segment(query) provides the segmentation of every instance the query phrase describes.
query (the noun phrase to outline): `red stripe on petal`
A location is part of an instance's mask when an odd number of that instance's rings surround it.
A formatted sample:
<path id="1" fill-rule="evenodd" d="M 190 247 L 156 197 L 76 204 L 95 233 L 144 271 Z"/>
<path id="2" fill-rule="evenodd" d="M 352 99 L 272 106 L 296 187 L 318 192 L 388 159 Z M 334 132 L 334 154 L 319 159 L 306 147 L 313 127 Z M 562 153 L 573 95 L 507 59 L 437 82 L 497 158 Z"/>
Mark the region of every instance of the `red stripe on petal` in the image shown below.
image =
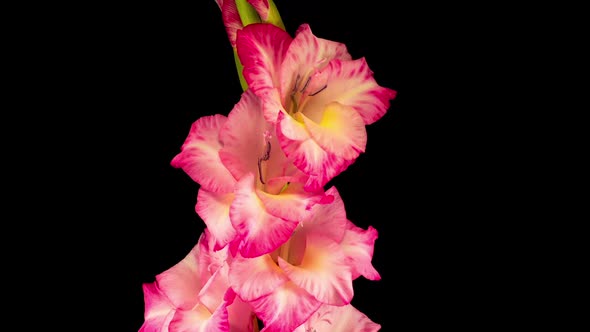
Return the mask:
<path id="1" fill-rule="evenodd" d="M 283 60 L 288 47 L 292 40 L 288 33 L 272 24 L 258 23 L 248 25 L 237 32 L 237 38 L 236 45 L 239 58 L 244 67 L 243 72 L 244 77 L 249 87 L 257 96 L 269 98 L 273 96 L 272 90 L 279 86 L 280 72 L 280 66 Z M 276 120 L 276 116 L 268 114 L 267 117 L 270 121 Z"/>

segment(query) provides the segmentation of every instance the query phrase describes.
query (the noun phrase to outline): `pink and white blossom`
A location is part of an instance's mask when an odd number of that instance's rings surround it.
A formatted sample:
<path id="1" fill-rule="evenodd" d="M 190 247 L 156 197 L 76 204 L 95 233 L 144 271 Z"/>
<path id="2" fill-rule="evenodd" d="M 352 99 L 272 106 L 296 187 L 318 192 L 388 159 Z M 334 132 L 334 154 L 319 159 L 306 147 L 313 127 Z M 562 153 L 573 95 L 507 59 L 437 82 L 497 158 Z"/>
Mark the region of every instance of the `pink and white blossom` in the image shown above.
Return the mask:
<path id="1" fill-rule="evenodd" d="M 351 301 L 354 294 L 352 280 L 363 272 L 375 279 L 378 274 L 371 265 L 373 246 L 377 234 L 375 230 L 365 232 L 355 226 L 347 219 L 343 202 L 334 186 L 325 192 L 335 198 L 331 204 L 315 205 L 307 219 L 301 222 L 287 241 L 274 251 L 262 256 L 251 258 L 236 255 L 229 268 L 229 281 L 231 286 L 241 299 L 251 305 L 255 313 L 264 323 L 264 332 L 291 331 L 309 319 L 314 312 L 323 305 L 338 306 L 347 306 Z M 364 272 L 370 270 L 373 274 Z M 361 242 L 361 246 L 354 245 Z"/>
<path id="2" fill-rule="evenodd" d="M 260 100 L 248 89 L 226 118 L 221 115 L 208 116 L 198 119 L 192 126 L 188 136 L 181 148 L 181 152 L 173 158 L 171 164 L 175 167 L 181 168 L 194 180 L 201 185 L 197 198 L 196 211 L 206 224 L 215 241 L 214 247 L 216 251 L 231 243 L 245 257 L 257 257 L 271 252 L 287 241 L 299 223 L 306 218 L 315 204 L 327 204 L 333 199 L 321 189 L 315 191 L 303 190 L 308 176 L 295 167 L 282 150 L 273 129 L 274 125 L 264 120 Z"/>
<path id="3" fill-rule="evenodd" d="M 293 39 L 288 33 L 274 25 L 259 23 L 246 26 L 237 31 L 236 47 L 240 60 L 244 67 L 243 74 L 248 85 L 263 102 L 264 115 L 267 121 L 276 125 L 276 132 L 281 148 L 294 165 L 309 177 L 305 185 L 306 190 L 316 190 L 322 187 L 352 164 L 360 154 L 365 151 L 367 140 L 366 126 L 373 123 L 384 116 L 396 94 L 394 90 L 378 85 L 364 57 L 353 61 L 344 44 L 316 37 L 307 24 L 301 24 Z"/>
<path id="4" fill-rule="evenodd" d="M 216 331 L 229 332 L 253 332 L 253 314 L 251 306 L 237 298 L 235 292 L 229 287 L 228 274 L 227 250 L 214 252 L 209 245 L 208 234 L 204 232 L 195 246 L 185 258 L 169 269 L 156 276 L 156 281 L 143 284 L 145 308 L 144 322 L 138 332 L 212 332 Z"/>

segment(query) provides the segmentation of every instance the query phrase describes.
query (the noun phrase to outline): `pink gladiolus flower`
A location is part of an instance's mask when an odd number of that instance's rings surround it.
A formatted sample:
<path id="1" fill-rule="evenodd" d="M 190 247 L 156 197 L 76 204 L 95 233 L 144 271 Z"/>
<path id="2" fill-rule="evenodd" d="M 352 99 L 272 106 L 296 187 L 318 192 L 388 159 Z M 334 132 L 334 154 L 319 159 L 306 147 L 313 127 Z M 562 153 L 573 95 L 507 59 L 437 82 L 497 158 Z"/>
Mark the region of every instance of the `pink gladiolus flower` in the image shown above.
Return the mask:
<path id="1" fill-rule="evenodd" d="M 380 277 L 371 264 L 374 242 L 377 236 L 376 231 L 372 228 L 365 232 L 355 226 L 347 219 L 343 203 L 336 189 L 333 187 L 325 192 L 335 198 L 331 204 L 313 206 L 311 215 L 295 229 L 292 236 L 274 252 L 256 258 L 247 258 L 237 255 L 229 267 L 229 280 L 232 287 L 242 300 L 251 304 L 255 313 L 264 323 L 264 332 L 292 331 L 309 319 L 314 312 L 323 305 L 340 306 L 347 306 L 354 296 L 352 280 L 359 275 L 367 275 L 375 281 Z"/>
<path id="2" fill-rule="evenodd" d="M 339 306 L 341 307 L 335 306 L 323 305 L 303 324 L 297 328 L 294 332 L 372 332 L 380 331 L 381 325 L 373 322 L 365 315 L 351 305 Z"/>
<path id="3" fill-rule="evenodd" d="M 348 167 L 365 150 L 367 139 L 365 126 L 374 123 L 385 114 L 396 95 L 395 91 L 378 85 L 364 58 L 353 60 L 343 44 L 319 38 L 313 35 L 308 24 L 301 25 L 292 39 L 288 33 L 273 25 L 260 23 L 248 25 L 237 31 L 236 48 L 243 67 L 244 78 L 253 92 L 263 100 L 264 115 L 267 121 L 275 123 L 280 146 L 288 158 L 309 177 L 305 185 L 306 190 L 317 190 Z"/>
<path id="4" fill-rule="evenodd" d="M 216 331 L 233 332 L 252 332 L 253 315 L 251 307 L 239 299 L 229 286 L 228 279 L 227 251 L 221 251 L 213 252 L 209 245 L 208 235 L 204 231 L 197 244 L 183 260 L 166 271 L 156 276 L 156 282 L 143 284 L 145 308 L 145 321 L 138 332 L 174 332 L 178 331 L 195 332 L 212 332 Z"/>
<path id="5" fill-rule="evenodd" d="M 207 116 L 199 119 L 192 126 L 189 134 L 181 148 L 181 152 L 173 158 L 171 164 L 175 167 L 181 168 L 194 180 L 201 185 L 197 198 L 196 211 L 206 224 L 213 237 L 215 251 L 229 244 L 244 257 L 257 257 L 271 252 L 287 241 L 299 223 L 306 218 L 315 204 L 323 204 L 331 202 L 332 198 L 321 190 L 310 192 L 302 189 L 307 177 L 288 160 L 280 147 L 271 124 L 265 121 L 259 100 L 254 94 L 247 90 L 227 117 L 221 115 Z"/>

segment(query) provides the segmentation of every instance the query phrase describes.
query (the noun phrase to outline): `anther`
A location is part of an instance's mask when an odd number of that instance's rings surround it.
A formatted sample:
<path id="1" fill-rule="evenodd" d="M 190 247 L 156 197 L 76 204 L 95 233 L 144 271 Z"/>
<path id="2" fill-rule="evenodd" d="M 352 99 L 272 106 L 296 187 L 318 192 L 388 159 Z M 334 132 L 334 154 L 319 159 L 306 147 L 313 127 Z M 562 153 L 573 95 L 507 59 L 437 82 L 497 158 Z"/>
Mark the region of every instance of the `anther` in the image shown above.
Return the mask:
<path id="1" fill-rule="evenodd" d="M 301 90 L 299 91 L 303 93 L 304 91 L 307 87 L 310 82 L 311 78 L 312 77 L 308 77 L 308 78 L 305 84 Z"/>
<path id="2" fill-rule="evenodd" d="M 308 95 L 310 96 L 314 96 L 321 92 L 325 89 L 327 88 L 327 84 L 325 85 L 317 91 L 311 94 Z"/>
<path id="3" fill-rule="evenodd" d="M 294 91 L 295 93 L 298 88 L 299 83 L 300 83 L 299 81 L 301 78 L 302 77 L 298 74 L 296 78 L 296 79 L 293 89 L 293 93 Z"/>
<path id="4" fill-rule="evenodd" d="M 262 161 L 267 161 L 270 157 L 270 155 L 271 145 L 269 141 L 267 141 L 266 150 L 264 154 L 261 158 L 258 158 L 258 164 L 259 178 L 262 184 L 266 184 L 265 183 L 262 176 L 262 172 L 261 165 Z"/>

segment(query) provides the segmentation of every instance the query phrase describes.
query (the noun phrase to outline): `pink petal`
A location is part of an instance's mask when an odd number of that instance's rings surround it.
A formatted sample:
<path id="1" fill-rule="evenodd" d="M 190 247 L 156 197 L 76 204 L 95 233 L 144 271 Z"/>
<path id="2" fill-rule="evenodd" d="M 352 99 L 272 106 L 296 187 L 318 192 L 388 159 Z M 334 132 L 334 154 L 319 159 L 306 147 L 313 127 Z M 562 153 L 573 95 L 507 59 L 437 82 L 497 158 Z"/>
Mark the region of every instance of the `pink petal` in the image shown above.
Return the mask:
<path id="1" fill-rule="evenodd" d="M 144 321 L 138 332 L 169 332 L 169 325 L 175 314 L 176 310 L 172 310 L 165 315 L 161 316 L 157 316 Z"/>
<path id="2" fill-rule="evenodd" d="M 222 12 L 222 19 L 231 45 L 234 49 L 236 47 L 236 43 L 237 31 L 243 27 L 242 22 L 236 7 L 235 0 L 224 0 L 222 4 L 220 4 L 220 0 L 216 0 Z"/>
<path id="3" fill-rule="evenodd" d="M 353 275 L 353 279 L 357 278 L 361 275 L 370 280 L 380 280 L 381 276 L 371 263 L 374 250 L 374 243 L 378 236 L 377 230 L 370 226 L 366 231 L 356 226 L 351 221 L 347 221 L 347 229 L 343 239 L 341 245 L 347 257 L 352 268 Z"/>
<path id="4" fill-rule="evenodd" d="M 223 192 L 227 193 L 232 191 L 236 181 L 222 163 L 218 153 L 222 146 L 218 138 L 220 129 L 227 120 L 226 116 L 218 115 L 214 115 L 200 118 L 192 124 L 190 131 L 181 148 L 181 152 L 174 157 L 171 162 L 172 167 L 181 168 L 195 181 L 208 191 L 217 192 Z"/>
<path id="5" fill-rule="evenodd" d="M 320 38 L 314 36 L 308 24 L 302 24 L 299 27 L 294 38 L 289 47 L 282 64 L 281 71 L 280 94 L 284 106 L 293 88 L 298 76 L 302 81 L 311 72 L 316 69 L 320 69 L 326 66 L 331 59 L 351 60 L 351 57 L 344 44 Z"/>
<path id="6" fill-rule="evenodd" d="M 318 205 L 313 207 L 310 214 L 310 218 L 306 220 L 302 223 L 303 228 L 308 233 L 316 235 L 320 235 L 331 239 L 337 243 L 341 242 L 345 233 L 348 221 L 345 208 L 344 203 L 336 187 L 331 187 L 326 191 L 326 195 L 332 196 L 333 200 L 330 204 Z"/>
<path id="7" fill-rule="evenodd" d="M 381 118 L 386 112 L 390 106 L 390 100 L 394 99 L 396 95 L 396 91 L 378 85 L 373 76 L 373 72 L 369 68 L 365 59 L 361 59 L 348 61 L 338 60 L 332 60 L 323 71 L 326 76 L 327 87 L 320 93 L 308 99 L 304 109 L 321 109 L 329 103 L 335 101 L 351 107 L 359 113 L 366 125 L 371 124 Z"/>
<path id="8" fill-rule="evenodd" d="M 199 253 L 197 257 L 197 263 L 199 267 L 200 275 L 200 279 L 206 281 L 219 269 L 224 265 L 228 258 L 228 248 L 226 247 L 220 250 L 212 250 L 215 242 L 208 228 L 205 228 L 198 241 Z"/>
<path id="9" fill-rule="evenodd" d="M 256 257 L 273 251 L 288 239 L 299 222 L 276 217 L 269 213 L 256 193 L 254 182 L 255 182 L 254 175 L 250 173 L 240 180 L 237 187 L 235 198 L 230 208 L 230 217 L 233 225 L 242 241 L 240 249 L 241 255 L 245 257 Z"/>
<path id="10" fill-rule="evenodd" d="M 270 194 L 260 191 L 257 192 L 258 196 L 265 207 L 268 213 L 274 216 L 288 220 L 300 222 L 308 217 L 313 206 L 319 203 L 324 199 L 325 195 L 321 192 L 311 193 L 306 192 L 301 189 L 301 190 L 293 192 L 291 191 L 285 191 L 277 195 Z M 289 186 L 295 186 L 295 184 L 289 184 Z"/>
<path id="11" fill-rule="evenodd" d="M 243 72 L 244 77 L 250 89 L 257 95 L 262 97 L 273 93 L 272 90 L 279 86 L 280 72 L 279 74 L 280 67 L 288 47 L 292 39 L 287 32 L 271 24 L 251 24 L 238 31 L 236 44 L 239 57 L 244 67 Z M 276 112 L 275 115 L 268 115 L 267 120 L 271 122 L 276 121 Z M 277 108 L 275 112 L 280 111 Z"/>
<path id="12" fill-rule="evenodd" d="M 267 21 L 268 19 L 269 9 L 269 5 L 268 0 L 248 0 L 248 4 L 249 2 L 254 8 L 256 10 L 260 17 L 263 21 Z"/>
<path id="13" fill-rule="evenodd" d="M 304 255 L 300 265 L 296 266 L 291 265 L 280 257 L 278 259 L 279 265 L 294 284 L 304 289 L 318 300 L 324 303 L 334 305 L 344 305 L 350 303 L 354 293 L 350 268 L 346 261 L 346 257 L 342 252 L 337 243 L 327 238 L 320 236 L 308 236 Z"/>
<path id="14" fill-rule="evenodd" d="M 222 303 L 224 299 L 224 296 L 229 287 L 228 272 L 229 269 L 227 264 L 225 264 L 214 273 L 200 291 L 198 296 L 200 303 L 204 305 L 210 312 L 214 312 Z"/>
<path id="15" fill-rule="evenodd" d="M 313 314 L 321 304 L 305 291 L 290 282 L 286 282 L 273 292 L 267 295 L 253 301 L 251 303 L 257 315 L 264 323 L 264 328 L 259 332 L 278 332 L 291 331 L 304 322 Z"/>
<path id="16" fill-rule="evenodd" d="M 144 296 L 145 309 L 144 314 L 144 322 L 138 332 L 168 332 L 168 326 L 174 315 L 175 309 L 169 299 L 161 292 L 157 286 L 157 283 L 153 282 L 154 283 L 145 283 L 142 285 Z"/>
<path id="17" fill-rule="evenodd" d="M 195 208 L 196 213 L 202 218 L 208 229 L 214 242 L 214 250 L 218 250 L 224 247 L 234 239 L 237 234 L 230 221 L 229 214 L 230 205 L 234 198 L 234 194 L 232 193 L 225 194 L 221 193 L 215 193 L 207 191 L 203 188 L 200 188 L 198 192 L 197 201 Z"/>
<path id="18" fill-rule="evenodd" d="M 220 136 L 223 146 L 219 153 L 220 158 L 225 166 L 238 181 L 247 173 L 253 173 L 258 174 L 258 159 L 264 156 L 267 149 L 267 138 L 271 129 L 263 117 L 260 101 L 250 90 L 246 90 L 242 95 L 240 100 L 228 115 L 228 119 L 220 132 Z"/>
<path id="19" fill-rule="evenodd" d="M 228 307 L 228 319 L 230 326 L 230 332 L 253 332 L 253 319 L 255 319 L 255 315 L 251 306 L 247 303 L 241 300 L 231 288 L 229 288 L 226 293 L 225 298 L 224 298 L 227 303 Z"/>
<path id="20" fill-rule="evenodd" d="M 228 313 L 225 305 L 220 306 L 212 315 L 205 306 L 199 304 L 191 310 L 178 310 L 170 324 L 170 331 L 177 332 L 229 332 Z"/>
<path id="21" fill-rule="evenodd" d="M 307 332 L 311 331 L 320 332 L 332 332 L 336 331 L 341 332 L 375 332 L 380 330 L 381 325 L 373 322 L 365 315 L 351 305 L 339 306 L 322 305 L 305 323 L 297 328 L 294 332 Z"/>
<path id="22" fill-rule="evenodd" d="M 281 99 L 278 86 L 274 88 L 267 88 L 257 91 L 257 95 L 262 101 L 263 113 L 266 120 L 270 123 L 275 124 L 277 120 L 278 112 L 285 112 Z"/>
<path id="23" fill-rule="evenodd" d="M 322 113 L 321 119 L 317 123 L 299 112 L 313 140 L 317 142 L 322 149 L 345 160 L 351 160 L 357 158 L 361 152 L 365 151 L 367 140 L 367 135 L 365 125 L 359 114 L 351 107 L 340 104 L 335 101 L 326 105 Z"/>
<path id="24" fill-rule="evenodd" d="M 281 147 L 288 158 L 304 173 L 309 176 L 305 186 L 306 191 L 314 191 L 320 189 L 334 177 L 343 171 L 355 161 L 353 160 L 346 160 L 326 151 L 305 132 L 305 127 L 290 116 L 286 116 L 282 113 L 279 113 L 278 120 L 277 134 Z"/>
<path id="25" fill-rule="evenodd" d="M 244 258 L 239 256 L 231 263 L 229 274 L 229 279 L 232 289 L 239 295 L 241 299 L 248 302 L 269 294 L 283 284 L 289 280 L 287 278 L 268 254 L 254 258 Z"/>
<path id="26" fill-rule="evenodd" d="M 168 298 L 176 308 L 188 310 L 194 307 L 198 301 L 198 294 L 202 286 L 207 280 L 201 280 L 200 275 L 200 270 L 197 261 L 200 254 L 199 244 L 197 244 L 185 258 L 171 268 L 156 276 L 156 280 L 160 289 Z"/>

